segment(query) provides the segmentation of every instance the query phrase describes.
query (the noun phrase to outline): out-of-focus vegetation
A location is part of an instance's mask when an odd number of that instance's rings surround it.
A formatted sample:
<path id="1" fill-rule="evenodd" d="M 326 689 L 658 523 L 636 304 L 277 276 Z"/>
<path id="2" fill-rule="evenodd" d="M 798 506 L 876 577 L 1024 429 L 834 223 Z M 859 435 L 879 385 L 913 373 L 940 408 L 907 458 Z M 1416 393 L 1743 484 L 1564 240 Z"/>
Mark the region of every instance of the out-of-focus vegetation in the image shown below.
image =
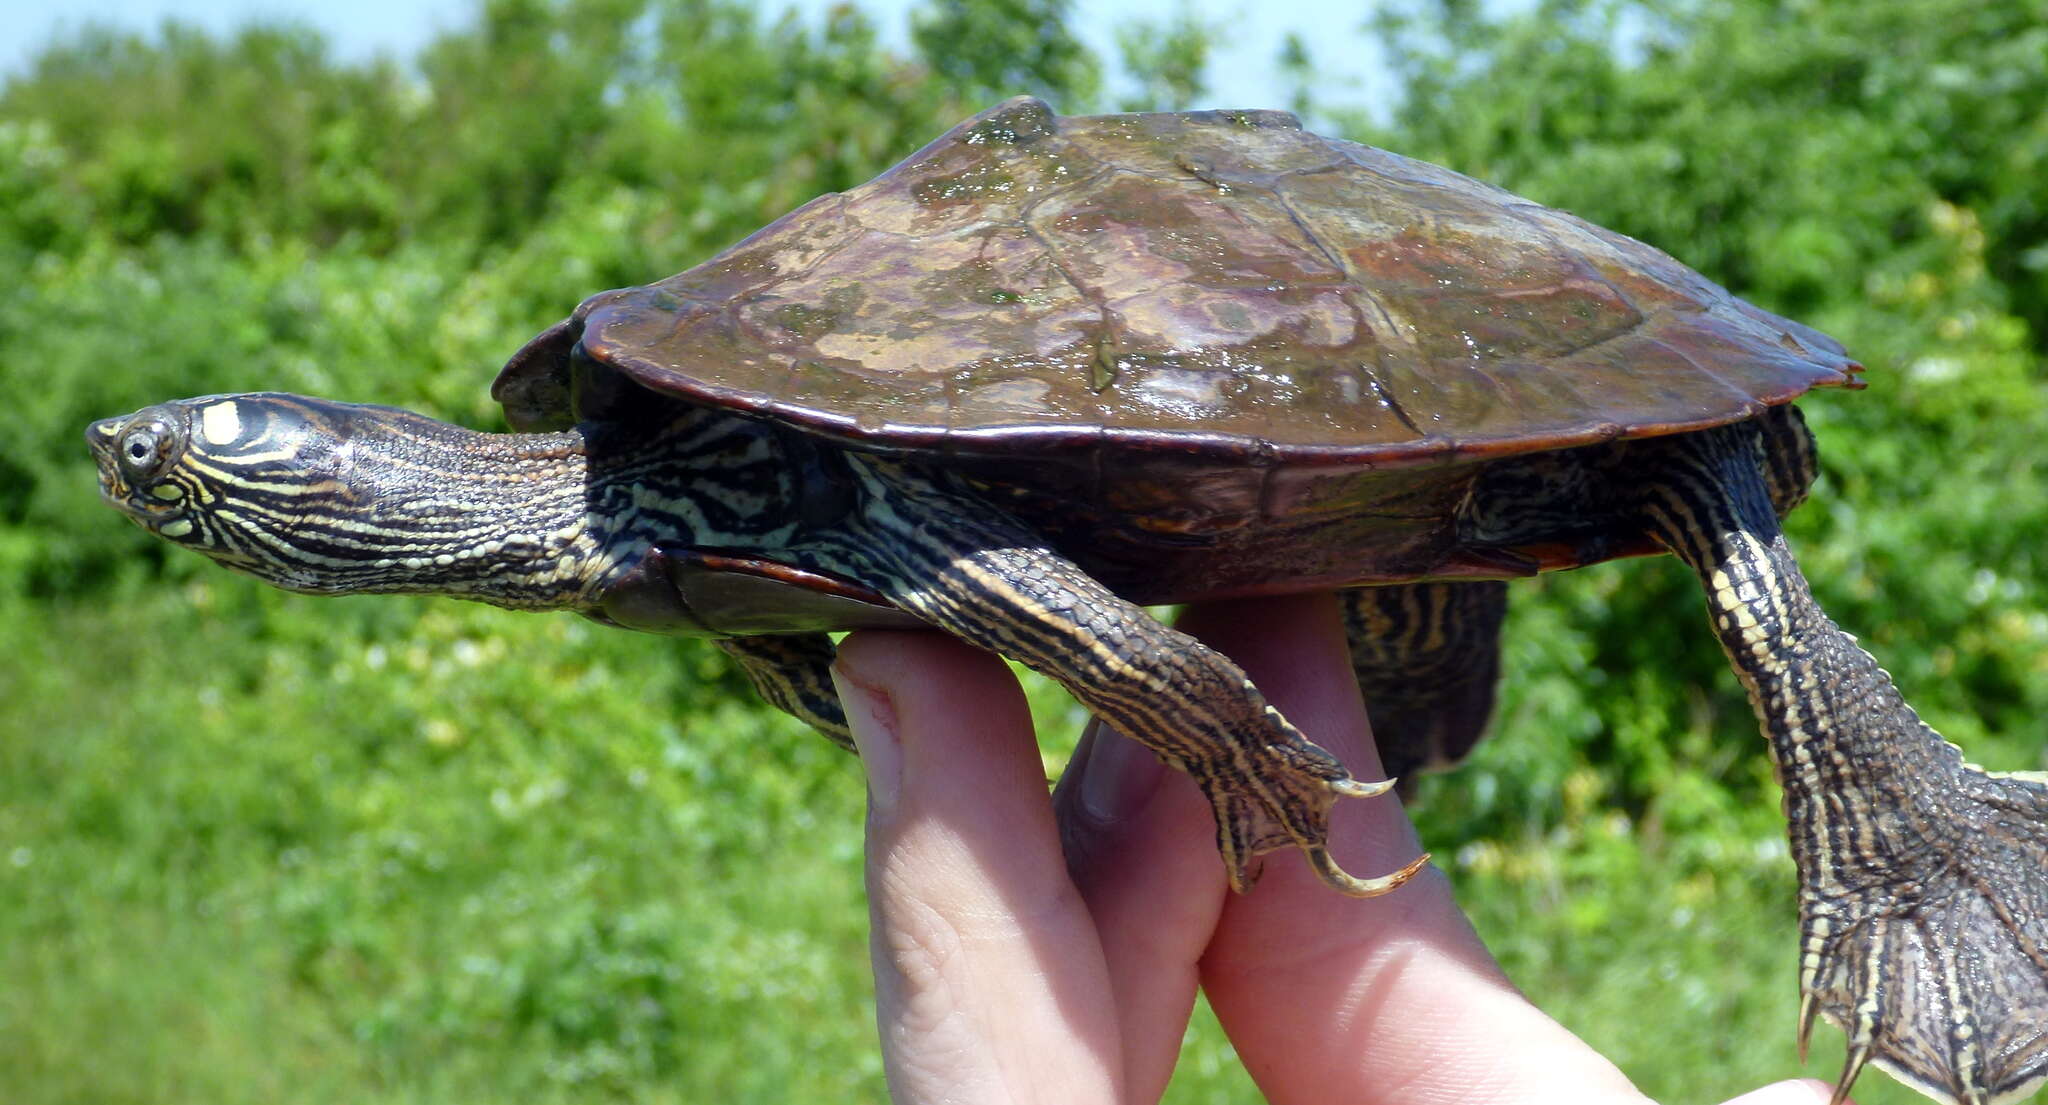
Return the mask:
<path id="1" fill-rule="evenodd" d="M 498 0 L 402 64 L 339 62 L 307 31 L 86 33 L 52 45 L 0 97 L 0 885 L 0 1098 L 10 1102 L 849 1100 L 877 1098 L 858 881 L 860 783 L 851 761 L 751 700 L 708 648 L 450 603 L 285 597 L 173 552 L 100 507 L 79 435 L 85 421 L 171 396 L 268 387 L 405 405 L 483 427 L 499 422 L 484 389 L 495 363 L 589 292 L 680 270 L 815 194 L 862 181 L 1002 92 L 1036 90 L 1073 112 L 1096 106 L 1105 66 L 1073 37 L 1060 0 L 950 0 L 921 8 L 901 57 L 856 7 L 803 23 L 712 0 Z M 1395 105 L 1343 104 L 1317 80 L 1314 27 L 1273 63 L 1320 122 L 1513 188 L 1661 245 L 1761 303 L 1831 330 L 1870 364 L 1870 391 L 1808 400 L 1827 458 L 1822 488 L 1790 526 L 1823 602 L 1888 664 L 1925 714 L 1988 766 L 2040 769 L 2048 694 L 2048 492 L 2038 457 L 2048 426 L 2048 6 L 2037 0 L 1550 0 L 1511 18 L 1468 0 L 1365 8 L 1405 89 Z M 1519 587 L 1499 734 L 1465 771 L 1423 785 L 1418 817 L 1495 950 L 1536 998 L 1668 1101 L 1706 1100 L 1794 1070 L 1792 878 L 1762 742 L 1706 631 L 1693 583 L 1668 563 L 1607 566 Z M 1124 40 L 1130 83 L 1166 104 L 1197 99 L 1212 25 L 1188 13 Z M 1253 1092 L 1210 1024 L 1192 1036 L 1174 1102 L 1246 1100 Z M 1917 1099 L 1868 1076 L 1865 1104 Z M 1832 1073 L 1839 1037 L 1823 1029 L 1815 1070 Z"/>

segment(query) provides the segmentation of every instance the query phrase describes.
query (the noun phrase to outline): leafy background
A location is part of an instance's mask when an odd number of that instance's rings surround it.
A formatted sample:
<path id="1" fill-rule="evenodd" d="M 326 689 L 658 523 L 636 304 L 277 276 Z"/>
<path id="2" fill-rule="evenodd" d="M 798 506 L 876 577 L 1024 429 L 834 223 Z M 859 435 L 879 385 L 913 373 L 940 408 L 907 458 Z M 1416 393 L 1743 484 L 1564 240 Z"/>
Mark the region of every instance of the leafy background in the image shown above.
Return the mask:
<path id="1" fill-rule="evenodd" d="M 501 424 L 483 386 L 496 362 L 590 291 L 674 272 L 819 192 L 854 185 L 1001 95 L 1037 91 L 1066 109 L 1178 106 L 1201 94 L 1207 49 L 1229 28 L 1191 13 L 1126 31 L 1119 59 L 1096 58 L 1069 32 L 1065 0 L 932 0 L 915 11 L 909 48 L 886 49 L 858 6 L 807 22 L 719 0 L 490 0 L 411 59 L 343 62 L 303 28 L 72 34 L 0 86 L 0 733 L 0 1099 L 19 1103 L 847 1100 L 879 1098 L 858 872 L 861 787 L 853 763 L 757 704 L 708 647 L 440 601 L 290 598 L 173 554 L 100 506 L 79 435 L 85 421 L 171 396 L 272 387 L 411 406 L 483 428 Z M 1320 79 L 1311 37 L 1271 61 L 1317 126 L 1441 162 L 1661 245 L 1757 302 L 1829 329 L 1870 364 L 1871 390 L 1804 404 L 1827 452 L 1821 493 L 1790 524 L 1822 601 L 1887 663 L 1926 715 L 1989 767 L 2047 767 L 2037 719 L 2048 704 L 2048 502 L 2038 448 L 2048 430 L 2048 7 L 2039 0 L 1546 0 L 1508 15 L 1468 0 L 1406 0 L 1357 12 L 1386 46 L 1402 93 L 1390 103 L 1348 104 Z M 1531 994 L 1663 1100 L 1695 1102 L 1794 1072 L 1792 885 L 1773 784 L 1749 713 L 1704 629 L 1695 586 L 1668 562 L 1593 568 L 1518 587 L 1499 733 L 1466 769 L 1423 785 L 1415 814 L 1492 946 Z M 1256 1094 L 1208 1020 L 1191 1034 L 1172 1102 L 1245 1101 Z M 1072 711 L 1039 686 L 1049 766 L 1063 758 Z M 1872 1075 L 1864 1102 L 1917 1100 Z M 1822 1030 L 1816 1072 L 1839 1063 L 1839 1034 Z M 1105 68 L 1135 92 L 1110 103 Z"/>

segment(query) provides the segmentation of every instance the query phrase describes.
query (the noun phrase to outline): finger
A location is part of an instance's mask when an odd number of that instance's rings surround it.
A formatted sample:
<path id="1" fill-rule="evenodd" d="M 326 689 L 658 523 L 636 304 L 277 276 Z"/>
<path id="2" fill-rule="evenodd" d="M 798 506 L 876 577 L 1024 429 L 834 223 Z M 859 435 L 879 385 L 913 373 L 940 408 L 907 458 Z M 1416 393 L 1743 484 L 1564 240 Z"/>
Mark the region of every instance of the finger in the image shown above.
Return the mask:
<path id="1" fill-rule="evenodd" d="M 834 675 L 857 744 L 870 772 L 867 871 L 879 1024 L 887 1076 L 895 1102 L 1039 1100 L 1086 1103 L 1118 1100 L 1117 1026 L 1089 917 L 1066 875 L 1026 707 L 1014 679 L 997 659 L 934 633 L 874 632 L 851 635 L 840 647 Z"/>
<path id="2" fill-rule="evenodd" d="M 1210 999 L 1248 1069 L 1275 1105 L 1336 1100 L 1363 1102 L 1640 1102 L 1642 1098 L 1613 1066 L 1527 1002 L 1504 977 L 1454 902 L 1444 874 L 1432 867 L 1387 896 L 1361 900 L 1333 893 L 1295 854 L 1275 853 L 1252 892 L 1228 900 L 1200 973 Z M 1234 657 L 1273 703 L 1312 739 L 1333 751 L 1362 779 L 1380 775 L 1334 602 L 1324 595 L 1215 605 L 1190 610 L 1181 626 Z M 1332 849 L 1346 869 L 1367 876 L 1395 870 L 1420 851 L 1395 797 L 1340 802 L 1333 818 Z"/>
<path id="3" fill-rule="evenodd" d="M 1824 1105 L 1829 1101 L 1832 1089 L 1827 1083 L 1811 1079 L 1803 1079 L 1772 1084 L 1730 1100 L 1724 1105 Z M 1845 1105 L 1854 1105 L 1853 1100 Z"/>
<path id="4" fill-rule="evenodd" d="M 1179 1055 L 1199 981 L 1198 966 L 1228 892 L 1209 806 L 1191 779 L 1166 767 L 1151 751 L 1097 722 L 1086 733 L 1054 795 L 1070 872 L 1094 920 L 1118 1014 L 1127 1094 L 1130 1101 L 1157 1101 L 1164 1092 Z"/>

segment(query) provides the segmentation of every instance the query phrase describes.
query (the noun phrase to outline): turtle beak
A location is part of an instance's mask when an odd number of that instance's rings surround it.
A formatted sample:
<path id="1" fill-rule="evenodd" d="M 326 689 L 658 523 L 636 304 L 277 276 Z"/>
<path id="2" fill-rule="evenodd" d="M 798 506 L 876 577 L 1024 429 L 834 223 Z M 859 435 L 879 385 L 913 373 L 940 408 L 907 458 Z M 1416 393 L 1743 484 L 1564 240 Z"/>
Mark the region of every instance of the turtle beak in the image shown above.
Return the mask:
<path id="1" fill-rule="evenodd" d="M 115 458 L 115 442 L 127 418 L 110 418 L 94 421 L 86 428 L 85 437 L 96 463 L 102 496 L 113 505 L 120 506 L 127 496 L 127 489 L 120 484 L 118 463 Z"/>
<path id="2" fill-rule="evenodd" d="M 92 422 L 86 429 L 87 442 L 97 455 L 106 456 L 111 454 L 113 442 L 126 419 L 122 418 L 108 418 Z"/>

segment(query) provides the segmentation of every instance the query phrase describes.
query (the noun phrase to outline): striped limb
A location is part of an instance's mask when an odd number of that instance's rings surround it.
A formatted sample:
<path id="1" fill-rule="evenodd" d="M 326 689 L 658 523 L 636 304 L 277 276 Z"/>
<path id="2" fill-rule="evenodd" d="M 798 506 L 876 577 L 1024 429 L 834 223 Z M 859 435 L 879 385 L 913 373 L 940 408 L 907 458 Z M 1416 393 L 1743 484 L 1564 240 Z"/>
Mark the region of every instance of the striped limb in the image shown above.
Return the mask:
<path id="1" fill-rule="evenodd" d="M 1755 708 L 1776 760 L 1800 883 L 1801 1054 L 1816 1013 L 1846 1029 L 1849 1055 L 1834 1100 L 1841 1101 L 1867 1061 L 1941 1101 L 1985 1105 L 2024 1096 L 2048 1080 L 2048 788 L 2042 777 L 1988 773 L 1964 763 L 1960 753 L 1918 718 L 1877 663 L 1818 609 L 1780 532 L 1760 469 L 1767 450 L 1755 423 L 1669 439 L 1645 448 L 1642 512 L 1654 535 L 1694 568 L 1705 585 L 1712 624 Z"/>
<path id="2" fill-rule="evenodd" d="M 854 742 L 829 672 L 837 651 L 826 633 L 804 633 L 785 635 L 719 639 L 715 643 L 734 660 L 757 693 L 772 706 L 798 719 L 841 747 L 853 752 Z"/>
<path id="3" fill-rule="evenodd" d="M 1499 581 L 1404 583 L 1350 590 L 1340 595 L 1353 667 L 1365 699 L 1383 768 L 1389 775 L 1409 782 L 1419 772 L 1449 769 L 1463 759 L 1483 736 L 1492 713 L 1499 671 L 1500 633 L 1506 610 L 1506 584 Z"/>
<path id="4" fill-rule="evenodd" d="M 1301 848 L 1325 882 L 1350 895 L 1371 896 L 1393 890 L 1420 869 L 1427 857 L 1380 878 L 1357 878 L 1339 869 L 1326 848 L 1329 812 L 1338 798 L 1378 796 L 1393 784 L 1356 781 L 1334 757 L 1299 734 L 1229 659 L 1154 619 L 982 504 L 880 463 L 862 461 L 862 477 L 878 484 L 862 517 L 830 543 L 813 547 L 822 565 L 873 586 L 903 608 L 971 643 L 1009 657 L 1060 682 L 1092 712 L 1192 776 L 1208 796 L 1216 816 L 1219 845 L 1234 888 L 1249 886 L 1254 856 L 1290 845 Z"/>

